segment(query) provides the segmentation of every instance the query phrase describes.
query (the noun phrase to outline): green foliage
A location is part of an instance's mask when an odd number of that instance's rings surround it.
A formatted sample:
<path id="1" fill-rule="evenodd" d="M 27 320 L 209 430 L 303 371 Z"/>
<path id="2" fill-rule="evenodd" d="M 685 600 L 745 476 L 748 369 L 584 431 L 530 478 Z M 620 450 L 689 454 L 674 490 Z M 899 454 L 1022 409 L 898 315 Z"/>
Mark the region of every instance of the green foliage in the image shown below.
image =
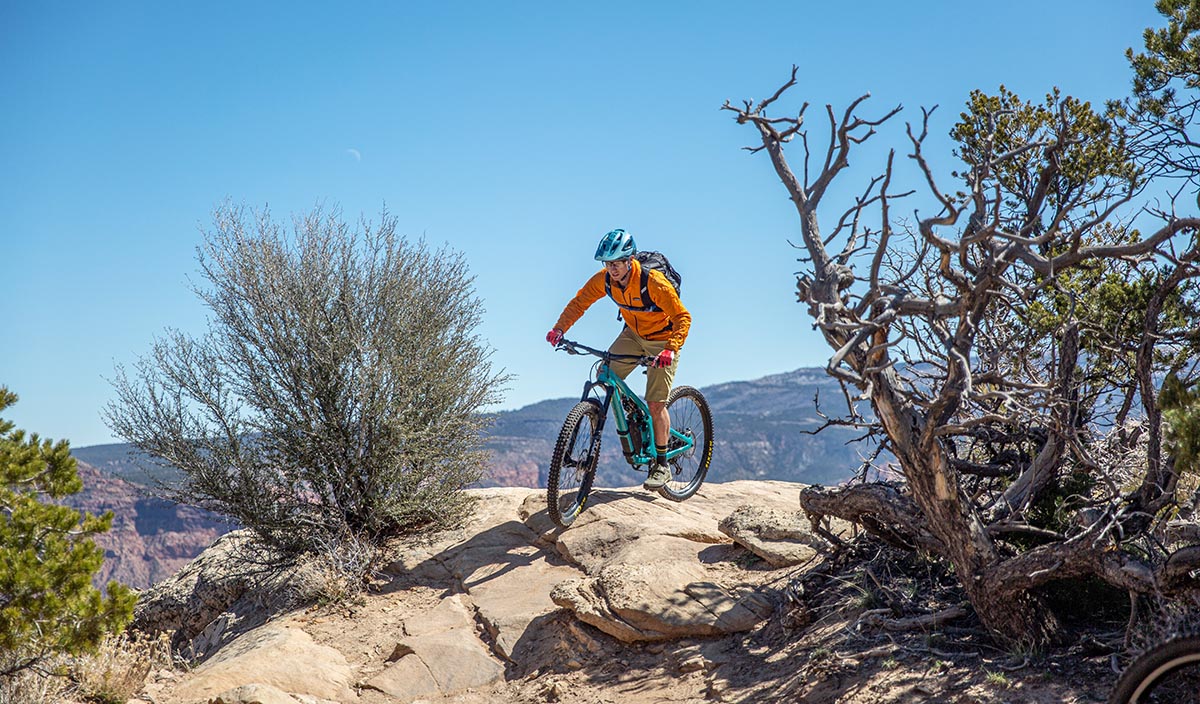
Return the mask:
<path id="1" fill-rule="evenodd" d="M 1093 111 L 1090 104 L 1069 96 L 1063 98 L 1056 88 L 1041 104 L 1025 101 L 1002 85 L 997 96 L 973 90 L 966 109 L 950 133 L 959 145 L 955 152 L 969 168 L 961 174 L 970 189 L 986 184 L 1000 188 L 1004 203 L 1021 228 L 1033 224 L 1036 235 L 1062 225 L 1057 221 L 1068 208 L 1095 215 L 1095 207 L 1110 195 L 1111 185 L 1132 190 L 1139 180 L 1139 170 L 1130 157 L 1126 135 L 1113 121 Z M 1029 218 L 1044 218 L 1034 224 Z"/>
<path id="2" fill-rule="evenodd" d="M 985 680 L 990 686 L 1001 689 L 1008 689 L 1012 684 L 1007 675 L 1001 672 L 998 672 L 985 670 Z"/>
<path id="3" fill-rule="evenodd" d="M 1107 208 L 1136 192 L 1146 177 L 1131 142 L 1130 125 L 1118 119 L 1116 106 L 1101 116 L 1087 103 L 1052 91 L 1041 104 L 1025 101 L 1001 85 L 998 95 L 974 91 L 951 134 L 959 143 L 957 154 L 969 168 L 959 174 L 973 193 L 998 196 L 997 220 L 989 225 L 1030 239 L 1037 255 L 1051 257 L 1082 248 L 1117 247 L 1139 242 L 1144 235 L 1137 229 L 1106 219 Z M 984 326 L 1006 331 L 997 349 L 988 349 L 985 337 L 978 352 L 981 357 L 997 360 L 1001 369 L 1022 369 L 1029 358 L 1054 358 L 1066 327 L 1077 324 L 1080 333 L 1077 384 L 1080 409 L 1074 420 L 1081 425 L 1092 419 L 1097 406 L 1113 396 L 1126 396 L 1134 383 L 1137 351 L 1145 329 L 1150 303 L 1173 270 L 1159 259 L 1106 258 L 1044 275 L 1017 265 L 1009 275 L 1011 284 L 1022 288 L 1021 300 L 997 306 Z M 1194 339 L 1187 338 L 1200 314 L 1196 283 L 1187 279 L 1168 294 L 1155 322 L 1157 334 L 1171 343 L 1156 345 L 1152 362 L 1156 369 L 1178 368 L 1197 353 Z M 980 247 L 979 263 L 985 266 L 991 251 Z M 1019 347 L 1007 342 L 1019 338 Z"/>
<path id="4" fill-rule="evenodd" d="M 93 650 L 106 634 L 121 630 L 131 617 L 135 597 L 129 589 L 114 582 L 109 584 L 106 597 L 91 585 L 91 577 L 101 566 L 104 554 L 89 537 L 110 529 L 112 513 L 97 518 L 51 502 L 79 491 L 83 487 L 67 442 L 53 443 L 15 429 L 13 423 L 0 418 L 0 640 L 0 675 L 12 675 L 55 653 L 74 654 Z M 0 386 L 0 412 L 16 402 L 16 396 Z"/>
<path id="5" fill-rule="evenodd" d="M 1188 118 L 1176 111 L 1181 101 L 1174 83 L 1178 82 L 1191 91 L 1200 86 L 1200 0 L 1157 0 L 1155 7 L 1168 21 L 1168 26 L 1159 29 L 1147 28 L 1144 32 L 1145 53 L 1135 54 L 1131 49 L 1125 52 L 1134 70 L 1134 93 L 1138 100 L 1138 107 L 1154 116 L 1183 128 Z"/>
<path id="6" fill-rule="evenodd" d="M 1200 458 L 1200 392 L 1195 388 L 1187 388 L 1175 374 L 1169 374 L 1165 379 L 1159 397 L 1159 401 L 1164 421 L 1167 426 L 1166 438 L 1169 451 L 1174 458 L 1176 471 L 1181 474 L 1190 473 L 1200 473 L 1198 462 Z"/>
<path id="7" fill-rule="evenodd" d="M 1076 471 L 1056 477 L 1038 496 L 1036 500 L 1030 507 L 1027 520 L 1033 525 L 1059 532 L 1067 532 L 1071 518 L 1081 506 L 1085 504 L 1098 481 L 1089 473 L 1078 468 Z M 1025 545 L 1030 548 L 1036 543 Z M 1015 540 L 1018 544 L 1022 541 Z"/>

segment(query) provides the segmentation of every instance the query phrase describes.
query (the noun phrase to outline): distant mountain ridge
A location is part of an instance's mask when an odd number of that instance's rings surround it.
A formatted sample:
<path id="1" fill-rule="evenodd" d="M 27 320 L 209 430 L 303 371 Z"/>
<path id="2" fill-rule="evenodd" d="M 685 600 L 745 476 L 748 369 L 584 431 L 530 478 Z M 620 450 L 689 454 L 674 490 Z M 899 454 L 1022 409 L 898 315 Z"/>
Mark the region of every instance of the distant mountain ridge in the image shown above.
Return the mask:
<path id="1" fill-rule="evenodd" d="M 837 483 L 850 477 L 860 464 L 859 448 L 848 442 L 858 435 L 852 430 L 835 426 L 817 435 L 808 434 L 823 425 L 813 401 L 818 395 L 832 406 L 841 396 L 841 388 L 820 368 L 803 368 L 750 381 L 727 382 L 701 388 L 713 414 L 714 453 L 709 476 L 714 482 L 741 479 L 768 479 L 821 484 Z M 486 443 L 492 452 L 490 475 L 482 486 L 544 486 L 552 448 L 565 417 L 578 398 L 559 398 L 496 414 Z M 597 480 L 601 486 L 626 486 L 640 483 L 642 474 L 633 471 L 624 461 L 611 419 L 606 428 Z M 635 380 L 633 387 L 639 391 L 640 383 Z"/>
<path id="2" fill-rule="evenodd" d="M 809 484 L 833 484 L 849 479 L 860 463 L 859 454 L 867 450 L 849 442 L 858 434 L 848 428 L 832 427 L 816 435 L 809 434 L 823 424 L 814 407 L 815 396 L 828 401 L 827 413 L 833 414 L 841 397 L 841 388 L 821 368 L 803 368 L 750 381 L 727 382 L 701 388 L 714 416 L 714 453 L 707 479 L 715 483 L 743 479 L 779 480 Z M 85 489 L 70 502 L 93 512 L 114 509 L 120 529 L 103 541 L 114 567 L 106 573 L 140 588 L 160 579 L 199 553 L 217 535 L 230 529 L 191 509 L 175 511 L 165 501 L 144 498 L 157 481 L 175 485 L 181 478 L 178 470 L 138 461 L 129 444 L 106 444 L 72 449 L 73 456 L 90 466 L 82 473 Z M 514 410 L 495 413 L 485 442 L 492 456 L 482 487 L 544 487 L 551 453 L 564 419 L 578 399 L 569 397 L 542 401 Z M 610 416 L 595 482 L 602 487 L 640 485 L 645 473 L 634 472 L 623 459 Z M 190 531 L 200 531 L 195 541 L 181 539 Z M 633 388 L 641 391 L 642 381 L 635 377 Z M 149 511 L 160 519 L 147 521 Z"/>
<path id="3" fill-rule="evenodd" d="M 833 413 L 841 397 L 841 387 L 820 368 L 803 368 L 754 380 L 721 383 L 701 388 L 714 417 L 714 455 L 709 476 L 714 480 L 767 479 L 826 484 L 846 480 L 860 463 L 860 448 L 847 443 L 857 435 L 851 430 L 834 426 L 816 435 L 809 434 L 823 424 L 813 401 L 818 395 L 827 402 L 826 413 Z M 543 486 L 552 449 L 565 416 L 579 399 L 566 397 L 541 401 L 518 409 L 495 413 L 485 442 L 493 458 L 481 486 Z M 128 444 L 107 444 L 72 449 L 76 458 L 125 481 L 145 487 L 159 481 L 174 485 L 180 477 L 177 470 L 137 461 Z M 622 459 L 610 416 L 606 429 L 598 480 L 609 485 L 640 484 L 639 476 Z M 632 384 L 638 391 L 639 379 Z"/>
<path id="4" fill-rule="evenodd" d="M 92 581 L 98 587 L 102 587 L 111 579 L 141 590 L 177 571 L 210 545 L 216 538 L 232 529 L 230 525 L 201 510 L 146 495 L 143 489 L 108 472 L 97 468 L 84 461 L 79 461 L 78 471 L 84 487 L 82 491 L 64 498 L 63 503 L 76 509 L 98 515 L 112 510 L 115 519 L 109 532 L 96 536 L 95 543 L 105 551 L 104 563 Z"/>

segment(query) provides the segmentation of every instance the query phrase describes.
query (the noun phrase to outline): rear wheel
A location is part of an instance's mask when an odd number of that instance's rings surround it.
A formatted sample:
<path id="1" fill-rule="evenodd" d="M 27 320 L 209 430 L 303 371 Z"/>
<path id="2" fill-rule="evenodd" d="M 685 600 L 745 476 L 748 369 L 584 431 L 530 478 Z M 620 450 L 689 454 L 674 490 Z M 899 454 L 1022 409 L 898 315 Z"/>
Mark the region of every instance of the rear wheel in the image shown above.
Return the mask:
<path id="1" fill-rule="evenodd" d="M 1200 635 L 1168 640 L 1148 650 L 1132 662 L 1121 675 L 1109 700 L 1109 704 L 1175 704 L 1200 701 Z"/>
<path id="2" fill-rule="evenodd" d="M 603 416 L 600 404 L 589 399 L 575 405 L 565 420 L 552 455 L 547 481 L 547 498 L 549 514 L 557 526 L 568 527 L 584 509 L 594 479 L 596 465 L 599 457 Z"/>
<path id="3" fill-rule="evenodd" d="M 667 450 L 672 450 L 685 445 L 684 441 L 676 437 L 676 433 L 692 439 L 692 448 L 670 460 L 671 479 L 659 490 L 660 495 L 679 502 L 694 495 L 705 479 L 709 466 L 713 445 L 711 416 L 706 400 L 699 390 L 686 386 L 674 388 L 667 402 L 672 431 Z"/>

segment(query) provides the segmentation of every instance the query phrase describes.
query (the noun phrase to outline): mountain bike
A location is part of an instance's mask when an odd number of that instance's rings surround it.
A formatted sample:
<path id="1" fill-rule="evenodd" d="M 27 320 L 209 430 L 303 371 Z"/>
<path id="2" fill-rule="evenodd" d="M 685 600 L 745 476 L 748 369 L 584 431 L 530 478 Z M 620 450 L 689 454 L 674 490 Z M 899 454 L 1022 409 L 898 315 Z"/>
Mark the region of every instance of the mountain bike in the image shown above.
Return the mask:
<path id="1" fill-rule="evenodd" d="M 1170 638 L 1152 647 L 1140 655 L 1123 671 L 1109 699 L 1109 704 L 1200 704 L 1200 635 L 1188 635 Z"/>
<path id="2" fill-rule="evenodd" d="M 598 357 L 580 400 L 567 415 L 553 451 L 547 479 L 547 498 L 549 513 L 555 523 L 564 528 L 572 524 L 584 509 L 591 491 L 599 458 L 603 427 L 610 408 L 625 459 L 635 470 L 648 471 L 657 460 L 654 431 L 648 406 L 608 365 L 613 361 L 628 361 L 649 368 L 655 358 L 635 355 L 617 355 L 562 338 L 556 348 L 571 354 L 588 354 Z M 671 477 L 658 491 L 661 496 L 674 501 L 682 501 L 694 495 L 706 477 L 713 448 L 711 415 L 706 400 L 699 390 L 686 386 L 676 386 L 667 401 L 671 423 L 666 455 Z"/>

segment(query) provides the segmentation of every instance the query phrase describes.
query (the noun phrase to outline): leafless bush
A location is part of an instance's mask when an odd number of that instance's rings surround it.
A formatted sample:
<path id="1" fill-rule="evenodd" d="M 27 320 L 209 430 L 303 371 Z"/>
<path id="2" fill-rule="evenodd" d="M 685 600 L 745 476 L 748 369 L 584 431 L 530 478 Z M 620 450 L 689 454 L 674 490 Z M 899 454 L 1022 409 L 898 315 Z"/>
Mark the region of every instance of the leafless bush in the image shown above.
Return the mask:
<path id="1" fill-rule="evenodd" d="M 462 521 L 470 505 L 460 490 L 480 478 L 486 461 L 480 435 L 485 423 L 479 409 L 498 401 L 505 376 L 491 370 L 488 348 L 475 332 L 484 312 L 462 254 L 397 237 L 395 219 L 385 212 L 378 224 L 363 221 L 353 230 L 335 213 L 317 210 L 295 219 L 290 235 L 264 211 L 254 213 L 226 204 L 218 209 L 198 255 L 203 282 L 194 288 L 211 313 L 208 333 L 200 337 L 170 329 L 130 373 L 119 367 L 114 382 L 118 399 L 107 407 L 107 421 L 119 436 L 156 460 L 184 471 L 183 485 L 164 489 L 169 498 L 217 512 L 257 532 L 265 542 L 291 555 L 315 552 L 347 535 L 378 545 L 393 536 L 426 534 Z"/>

